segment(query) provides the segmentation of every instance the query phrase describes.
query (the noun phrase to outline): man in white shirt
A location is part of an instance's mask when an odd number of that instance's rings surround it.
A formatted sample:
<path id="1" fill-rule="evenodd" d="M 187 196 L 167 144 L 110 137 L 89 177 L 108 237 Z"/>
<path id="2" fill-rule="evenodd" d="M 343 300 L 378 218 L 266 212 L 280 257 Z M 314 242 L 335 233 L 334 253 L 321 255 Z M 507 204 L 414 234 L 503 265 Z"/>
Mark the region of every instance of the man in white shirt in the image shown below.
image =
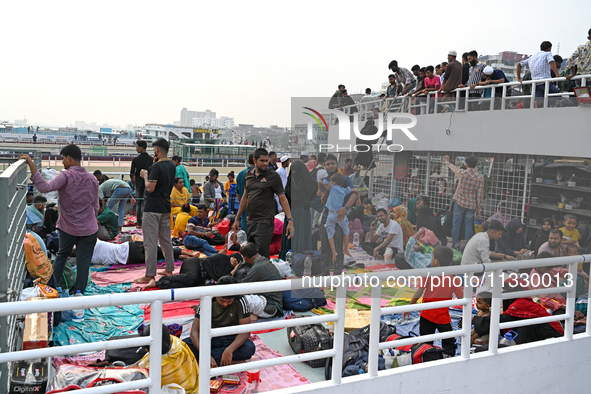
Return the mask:
<path id="1" fill-rule="evenodd" d="M 374 221 L 371 225 L 370 234 L 370 242 L 363 242 L 360 247 L 369 254 L 379 259 L 383 259 L 386 250 L 389 246 L 393 251 L 393 255 L 403 251 L 403 233 L 399 224 L 395 221 L 390 219 L 385 209 L 381 208 L 377 210 L 377 220 L 381 223 L 376 231 Z"/>
<path id="2" fill-rule="evenodd" d="M 288 177 L 287 168 L 288 168 L 290 164 L 290 160 L 288 156 L 284 156 L 280 158 L 281 166 L 281 167 L 277 169 L 277 173 L 280 175 L 283 185 L 284 189 L 286 186 Z"/>
<path id="3" fill-rule="evenodd" d="M 284 190 L 286 188 L 288 176 L 287 169 L 289 167 L 290 161 L 289 157 L 285 155 L 280 158 L 281 165 L 282 166 L 277 169 L 277 174 L 279 174 L 281 178 Z M 275 199 L 278 207 L 278 211 L 281 212 L 283 210 L 277 196 L 275 196 Z"/>
<path id="4" fill-rule="evenodd" d="M 116 244 L 97 240 L 91 261 L 91 264 L 145 264 L 145 254 L 143 242 L 127 242 L 120 244 Z M 181 248 L 173 248 L 174 260 L 190 257 L 198 257 L 200 253 L 179 249 Z M 161 248 L 158 246 L 158 259 L 164 259 Z"/>
<path id="5" fill-rule="evenodd" d="M 480 232 L 472 237 L 467 244 L 464 250 L 461 263 L 462 265 L 479 264 L 489 264 L 491 261 L 490 257 L 491 253 L 490 248 L 490 240 L 496 240 L 500 238 L 504 230 L 502 223 L 496 220 L 491 220 L 488 225 L 488 230 L 485 232 Z M 513 260 L 513 256 L 506 256 L 506 260 Z"/>
<path id="6" fill-rule="evenodd" d="M 544 41 L 540 46 L 540 52 L 539 52 L 517 64 L 516 73 L 518 82 L 522 83 L 521 72 L 522 67 L 528 66 L 530 67 L 532 80 L 551 79 L 551 71 L 553 71 L 556 76 L 560 75 L 557 68 L 555 60 L 551 52 L 552 44 L 548 41 Z M 537 97 L 544 97 L 545 86 L 544 82 L 543 83 L 535 84 L 536 88 L 535 95 Z M 559 89 L 553 84 L 549 84 L 548 93 L 560 93 Z"/>

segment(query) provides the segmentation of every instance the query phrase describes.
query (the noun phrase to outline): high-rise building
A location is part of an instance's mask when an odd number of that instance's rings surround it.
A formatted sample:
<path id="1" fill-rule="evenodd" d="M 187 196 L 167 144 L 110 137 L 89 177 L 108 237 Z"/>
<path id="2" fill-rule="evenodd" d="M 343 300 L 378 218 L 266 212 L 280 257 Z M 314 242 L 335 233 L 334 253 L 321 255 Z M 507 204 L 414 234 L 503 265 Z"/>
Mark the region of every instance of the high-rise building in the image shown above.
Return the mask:
<path id="1" fill-rule="evenodd" d="M 503 71 L 508 80 L 511 81 L 517 80 L 516 69 L 518 63 L 528 58 L 530 56 L 511 51 L 503 51 L 496 55 L 487 55 L 479 56 L 479 60 L 485 64 L 494 68 Z"/>
<path id="2" fill-rule="evenodd" d="M 193 124 L 193 119 L 198 118 L 215 119 L 217 113 L 209 110 L 201 111 L 190 111 L 186 109 L 188 108 L 183 108 L 181 111 L 180 125 L 182 126 L 191 127 Z"/>

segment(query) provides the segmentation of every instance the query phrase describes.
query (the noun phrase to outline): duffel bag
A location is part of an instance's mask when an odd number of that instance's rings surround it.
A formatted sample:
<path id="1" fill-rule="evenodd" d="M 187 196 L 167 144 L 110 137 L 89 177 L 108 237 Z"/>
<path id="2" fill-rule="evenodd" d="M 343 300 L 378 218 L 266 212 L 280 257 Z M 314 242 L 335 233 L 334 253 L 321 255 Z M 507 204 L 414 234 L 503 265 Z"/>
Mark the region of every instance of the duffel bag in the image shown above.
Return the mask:
<path id="1" fill-rule="evenodd" d="M 326 328 L 320 324 L 313 324 L 293 327 L 287 329 L 287 336 L 291 349 L 297 354 L 309 353 L 318 351 L 331 349 L 333 343 L 332 338 Z M 324 367 L 326 363 L 326 358 L 308 361 L 305 362 L 313 368 Z"/>

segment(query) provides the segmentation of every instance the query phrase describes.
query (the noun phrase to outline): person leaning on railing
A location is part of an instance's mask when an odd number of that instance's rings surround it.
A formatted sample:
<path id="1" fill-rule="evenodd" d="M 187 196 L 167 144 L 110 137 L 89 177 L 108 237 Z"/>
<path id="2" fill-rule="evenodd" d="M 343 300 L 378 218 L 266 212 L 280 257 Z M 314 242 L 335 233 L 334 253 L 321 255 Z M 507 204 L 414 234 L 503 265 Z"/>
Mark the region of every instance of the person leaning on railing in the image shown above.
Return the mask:
<path id="1" fill-rule="evenodd" d="M 18 158 L 26 160 L 31 172 L 31 179 L 35 187 L 42 193 L 47 193 L 51 191 L 58 191 L 58 197 L 60 205 L 60 214 L 57 224 L 60 235 L 60 245 L 54 265 L 54 274 L 59 278 L 62 274 L 66 262 L 75 244 L 77 248 L 76 260 L 77 268 L 77 276 L 74 290 L 84 293 L 88 281 L 89 269 L 94 248 L 97 239 L 98 225 L 96 219 L 99 208 L 99 187 L 97 179 L 81 166 L 82 156 L 80 148 L 73 144 L 69 144 L 61 150 L 62 162 L 65 170 L 60 172 L 51 182 L 46 182 L 38 171 L 32 159 L 27 155 L 22 155 Z"/>

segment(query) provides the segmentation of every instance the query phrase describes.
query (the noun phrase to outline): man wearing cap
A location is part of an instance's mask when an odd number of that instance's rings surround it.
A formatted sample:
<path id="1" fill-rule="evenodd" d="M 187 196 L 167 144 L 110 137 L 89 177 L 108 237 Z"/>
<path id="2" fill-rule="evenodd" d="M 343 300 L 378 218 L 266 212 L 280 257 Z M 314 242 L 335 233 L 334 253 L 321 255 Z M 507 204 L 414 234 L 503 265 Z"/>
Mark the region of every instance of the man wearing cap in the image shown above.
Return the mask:
<path id="1" fill-rule="evenodd" d="M 502 70 L 495 70 L 490 66 L 486 66 L 483 71 L 482 75 L 481 80 L 478 84 L 480 86 L 493 85 L 498 84 L 510 82 L 509 81 Z M 500 88 L 485 89 L 484 93 L 484 97 L 502 97 L 502 87 L 498 87 Z M 501 104 L 500 100 L 495 99 L 495 109 L 500 109 Z M 472 89 L 477 85 L 475 83 L 469 87 Z M 511 96 L 510 95 L 511 90 L 507 90 L 507 96 Z M 485 107 L 489 107 L 485 105 Z"/>
<path id="2" fill-rule="evenodd" d="M 216 199 L 226 199 L 226 194 L 223 186 L 218 180 L 219 173 L 217 169 L 212 169 L 209 174 L 209 181 L 204 186 L 204 197 L 206 202 L 209 206 L 209 208 L 213 208 Z"/>
<path id="3" fill-rule="evenodd" d="M 302 151 L 300 155 L 300 159 L 305 165 L 309 160 L 309 153 L 306 151 Z"/>
<path id="4" fill-rule="evenodd" d="M 280 158 L 281 166 L 277 171 L 281 178 L 284 189 L 286 187 L 288 175 L 287 172 L 287 168 L 289 167 L 290 161 L 289 157 L 287 155 L 285 155 Z"/>
<path id="5" fill-rule="evenodd" d="M 448 64 L 446 68 L 446 73 L 445 80 L 442 86 L 439 90 L 439 92 L 444 92 L 441 97 L 447 98 L 441 101 L 451 101 L 451 97 L 455 95 L 448 93 L 455 89 L 461 84 L 462 72 L 462 65 L 456 60 L 457 54 L 456 50 L 451 50 L 448 54 Z"/>

